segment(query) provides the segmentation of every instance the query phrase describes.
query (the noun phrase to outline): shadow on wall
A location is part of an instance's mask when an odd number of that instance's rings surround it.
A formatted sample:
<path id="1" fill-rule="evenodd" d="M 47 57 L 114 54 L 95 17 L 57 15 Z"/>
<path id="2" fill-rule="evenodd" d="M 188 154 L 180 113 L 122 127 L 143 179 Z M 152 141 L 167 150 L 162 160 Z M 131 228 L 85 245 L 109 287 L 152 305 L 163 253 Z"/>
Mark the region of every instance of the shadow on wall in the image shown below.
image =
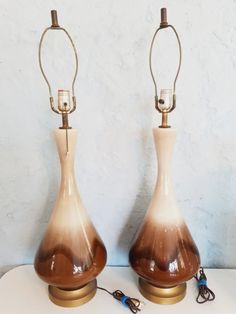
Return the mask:
<path id="1" fill-rule="evenodd" d="M 194 179 L 189 178 L 187 182 L 185 182 L 186 186 L 191 184 L 191 189 L 186 188 L 187 193 L 189 190 L 190 194 L 188 199 L 179 203 L 180 209 L 184 215 L 184 218 L 197 245 L 200 253 L 202 267 L 217 268 L 233 267 L 235 264 L 235 257 L 231 254 L 233 246 L 235 247 L 235 226 L 236 222 L 235 211 L 231 204 L 236 204 L 236 200 L 234 194 L 230 195 L 232 192 L 231 186 L 234 175 L 231 168 L 226 167 L 223 165 L 217 165 L 217 169 L 208 174 L 207 172 L 207 168 L 198 172 Z M 216 170 L 225 168 L 223 171 Z M 201 186 L 199 186 L 199 181 L 201 181 Z M 232 256 L 231 260 L 228 259 Z"/>
<path id="2" fill-rule="evenodd" d="M 203 224 L 204 230 L 202 233 L 203 235 L 201 240 L 203 249 L 202 254 L 203 258 L 202 259 L 203 265 L 212 268 L 226 268 L 235 267 L 235 255 L 231 252 L 235 250 L 235 241 L 236 243 L 235 230 L 236 223 L 235 210 L 231 204 L 236 204 L 235 193 L 232 192 L 231 186 L 232 180 L 234 181 L 234 175 L 230 167 L 222 171 L 218 172 L 210 176 L 208 194 L 205 206 L 204 214 L 199 222 Z M 225 165 L 221 165 L 218 169 L 222 169 Z"/>
<path id="3" fill-rule="evenodd" d="M 142 174 L 142 178 L 140 181 L 139 191 L 138 192 L 136 198 L 129 216 L 119 236 L 118 241 L 118 246 L 121 251 L 127 259 L 126 264 L 129 264 L 128 258 L 129 250 L 131 246 L 132 242 L 142 223 L 147 210 L 151 199 L 154 186 L 151 188 L 149 183 L 150 181 L 150 174 L 153 173 L 152 166 L 155 168 L 152 161 L 152 158 L 155 153 L 152 143 L 152 135 L 150 139 L 150 129 L 144 129 L 141 134 L 141 146 L 142 158 L 138 164 L 143 164 Z M 157 172 L 154 170 L 155 174 Z"/>

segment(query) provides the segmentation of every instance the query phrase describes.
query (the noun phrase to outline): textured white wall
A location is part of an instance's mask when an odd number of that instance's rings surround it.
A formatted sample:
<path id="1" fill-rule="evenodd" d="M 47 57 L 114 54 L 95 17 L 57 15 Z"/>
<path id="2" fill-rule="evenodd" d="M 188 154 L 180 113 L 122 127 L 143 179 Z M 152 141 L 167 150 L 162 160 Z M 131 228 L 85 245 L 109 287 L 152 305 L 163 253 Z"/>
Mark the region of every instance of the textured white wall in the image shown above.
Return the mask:
<path id="1" fill-rule="evenodd" d="M 151 197 L 156 177 L 156 161 L 151 129 L 159 125 L 160 117 L 153 105 L 153 87 L 148 68 L 148 50 L 153 33 L 159 22 L 159 10 L 163 5 L 169 8 L 169 20 L 179 31 L 183 48 L 183 65 L 177 87 L 177 108 L 170 116 L 171 123 L 179 129 L 173 165 L 173 177 L 178 203 L 200 249 L 203 265 L 214 267 L 236 267 L 236 133 L 236 2 L 231 0 L 205 1 L 111 0 L 61 1 L 20 0 L 16 1 L 0 0 L 0 114 L 1 118 L 0 145 L 0 268 L 3 272 L 10 265 L 32 262 L 34 254 L 47 222 L 58 190 L 59 166 L 56 150 L 51 135 L 51 130 L 59 125 L 59 117 L 49 110 L 48 93 L 38 67 L 37 52 L 40 35 L 43 29 L 50 24 L 50 9 L 56 8 L 59 13 L 59 22 L 69 30 L 79 50 L 80 69 L 76 89 L 78 108 L 71 120 L 71 124 L 79 129 L 77 156 L 77 178 L 83 200 L 92 219 L 105 242 L 109 257 L 108 264 L 127 265 L 127 251 L 134 234 L 144 215 Z M 70 63 L 69 52 L 64 48 L 60 35 L 48 36 L 47 44 L 44 52 L 48 54 L 49 45 L 56 56 L 51 59 L 51 65 L 47 67 L 51 78 L 55 70 L 59 87 L 67 87 L 68 77 L 65 73 L 65 64 Z M 170 59 L 176 63 L 175 51 L 171 35 L 160 38 L 162 45 L 170 43 L 174 49 L 159 49 L 159 55 L 165 63 Z M 168 79 L 172 63 L 164 66 L 157 65 L 162 72 L 162 87 L 168 88 Z"/>

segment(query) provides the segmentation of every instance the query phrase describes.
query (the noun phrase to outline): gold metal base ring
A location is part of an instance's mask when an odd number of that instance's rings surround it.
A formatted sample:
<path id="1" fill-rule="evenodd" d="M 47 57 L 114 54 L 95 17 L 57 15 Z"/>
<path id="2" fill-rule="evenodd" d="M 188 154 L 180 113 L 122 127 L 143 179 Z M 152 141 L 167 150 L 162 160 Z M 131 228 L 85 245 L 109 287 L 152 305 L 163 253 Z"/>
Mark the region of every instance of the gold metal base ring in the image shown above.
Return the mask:
<path id="1" fill-rule="evenodd" d="M 74 290 L 65 290 L 58 288 L 54 286 L 49 286 L 48 289 L 49 297 L 52 302 L 57 305 L 64 307 L 75 307 L 83 304 L 87 302 L 91 299 L 93 298 L 96 293 L 97 287 L 97 283 L 96 279 L 95 279 L 84 286 L 78 289 Z"/>
<path id="2" fill-rule="evenodd" d="M 186 283 L 181 284 L 173 287 L 168 288 L 158 287 L 151 284 L 141 278 L 139 278 L 139 289 L 142 295 L 147 299 L 152 302 L 160 304 L 174 304 L 181 301 L 185 296 L 186 294 Z"/>

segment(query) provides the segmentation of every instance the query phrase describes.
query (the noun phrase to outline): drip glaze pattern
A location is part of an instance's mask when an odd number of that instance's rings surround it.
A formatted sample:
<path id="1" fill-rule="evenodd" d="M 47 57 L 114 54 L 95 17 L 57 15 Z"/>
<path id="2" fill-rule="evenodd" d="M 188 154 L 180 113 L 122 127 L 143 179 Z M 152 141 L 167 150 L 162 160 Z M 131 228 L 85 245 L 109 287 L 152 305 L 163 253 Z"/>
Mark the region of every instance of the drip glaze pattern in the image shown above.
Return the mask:
<path id="1" fill-rule="evenodd" d="M 101 239 L 89 218 L 83 205 L 78 191 L 74 174 L 74 164 L 75 146 L 77 138 L 77 129 L 68 129 L 68 153 L 66 142 L 66 130 L 56 129 L 54 133 L 60 159 L 61 167 L 61 182 L 59 194 L 47 228 L 36 255 L 34 265 L 36 272 L 42 280 L 51 285 L 63 289 L 73 290 L 82 287 L 93 280 L 102 270 L 106 263 L 106 249 Z"/>
<path id="2" fill-rule="evenodd" d="M 130 264 L 136 273 L 145 280 L 155 286 L 167 288 L 181 284 L 193 277 L 200 265 L 200 258 L 198 250 L 190 233 L 178 209 L 172 187 L 170 166 L 176 135 L 176 130 L 171 128 L 155 128 L 153 130 L 158 162 L 158 177 L 154 193 L 143 223 L 138 231 L 130 250 L 129 255 Z"/>

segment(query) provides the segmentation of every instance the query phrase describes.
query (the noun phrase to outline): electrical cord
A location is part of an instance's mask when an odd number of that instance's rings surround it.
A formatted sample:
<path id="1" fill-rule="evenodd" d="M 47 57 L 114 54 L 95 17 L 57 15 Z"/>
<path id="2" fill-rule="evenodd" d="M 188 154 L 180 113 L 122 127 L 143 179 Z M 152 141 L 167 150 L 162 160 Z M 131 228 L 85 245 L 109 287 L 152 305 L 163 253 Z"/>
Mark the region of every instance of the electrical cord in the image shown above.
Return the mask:
<path id="1" fill-rule="evenodd" d="M 198 273 L 193 277 L 197 280 L 198 290 L 198 295 L 196 299 L 197 304 L 202 304 L 211 301 L 215 300 L 215 294 L 207 285 L 207 278 L 205 274 L 204 269 L 203 267 L 200 267 L 199 274 Z M 96 288 L 106 292 L 112 296 L 117 300 L 123 304 L 124 306 L 129 308 L 131 312 L 135 314 L 142 310 L 140 308 L 141 306 L 141 301 L 135 298 L 130 298 L 132 297 L 127 296 L 120 290 L 115 290 L 114 292 L 110 292 L 110 291 L 102 287 L 98 287 Z"/>
<path id="2" fill-rule="evenodd" d="M 202 304 L 208 301 L 212 301 L 215 299 L 215 295 L 213 291 L 207 287 L 207 278 L 204 271 L 203 267 L 200 267 L 199 273 L 199 277 L 197 273 L 194 277 L 197 280 L 198 284 L 198 291 L 199 291 L 198 295 L 196 299 L 197 303 Z"/>
<path id="3" fill-rule="evenodd" d="M 124 306 L 129 308 L 132 313 L 136 313 L 139 311 L 141 311 L 140 306 L 141 306 L 141 302 L 138 299 L 129 297 L 124 294 L 121 290 L 116 290 L 113 292 L 111 292 L 106 289 L 101 287 L 97 287 L 97 288 L 106 292 L 112 296 L 117 300 L 123 304 Z"/>

